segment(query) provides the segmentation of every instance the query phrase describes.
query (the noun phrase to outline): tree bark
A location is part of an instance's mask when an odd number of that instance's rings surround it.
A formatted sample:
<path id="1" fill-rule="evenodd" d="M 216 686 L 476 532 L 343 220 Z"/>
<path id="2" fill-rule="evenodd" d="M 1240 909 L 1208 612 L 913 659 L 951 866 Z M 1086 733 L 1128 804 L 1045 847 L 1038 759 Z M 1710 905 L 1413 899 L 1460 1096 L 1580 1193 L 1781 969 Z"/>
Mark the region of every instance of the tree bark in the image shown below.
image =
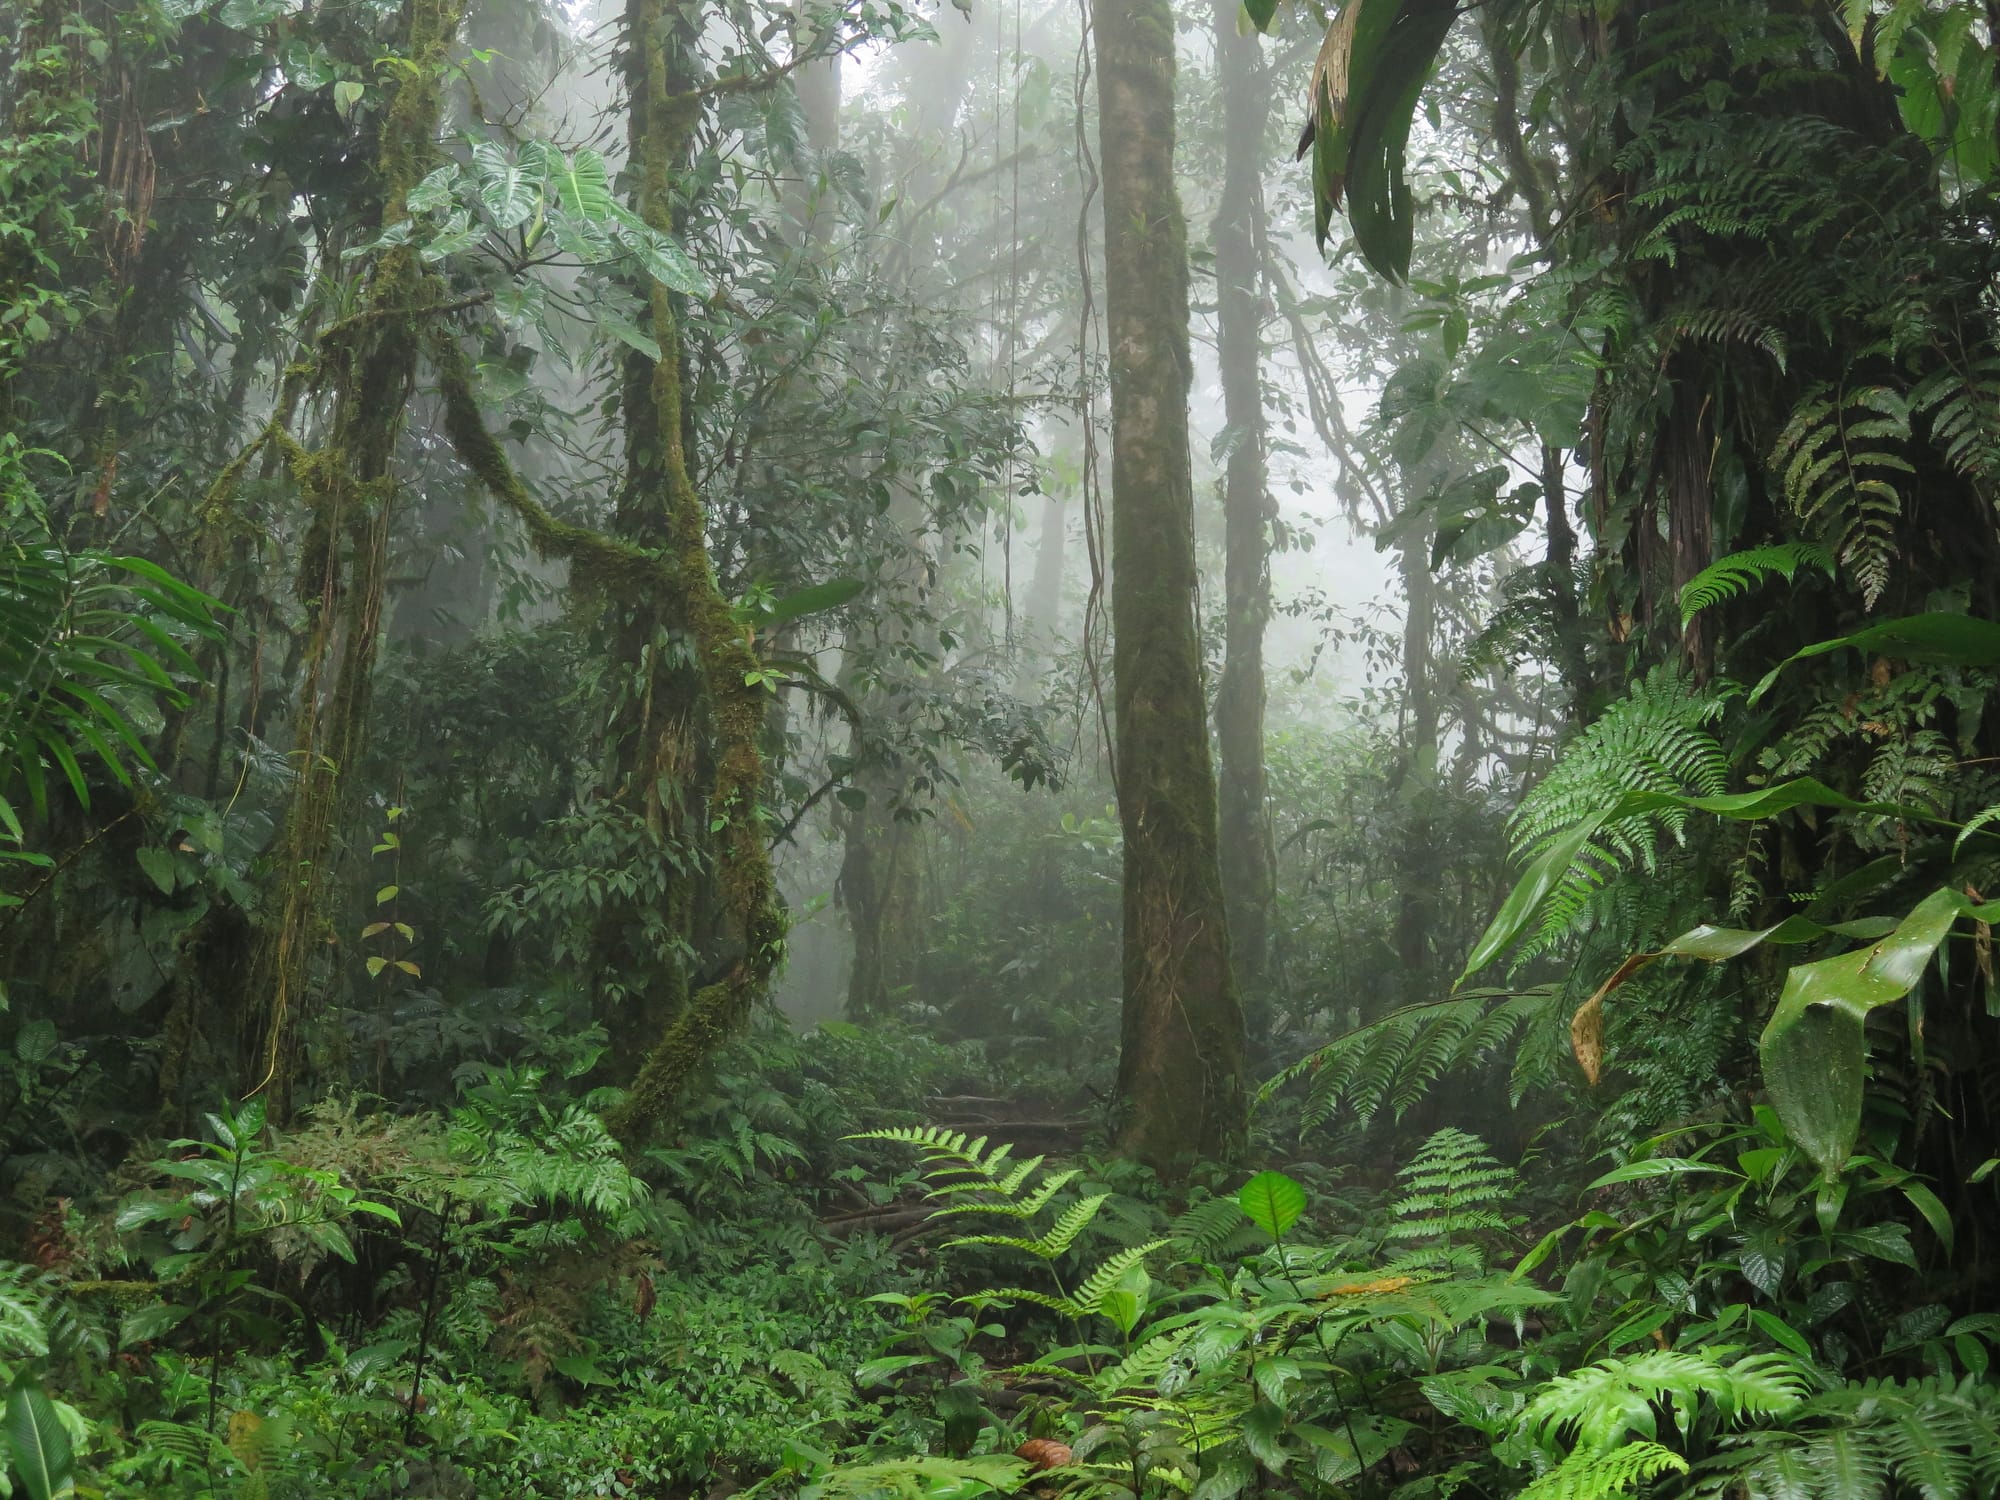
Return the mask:
<path id="1" fill-rule="evenodd" d="M 1273 508 L 1268 486 L 1261 361 L 1259 262 L 1255 229 L 1261 211 L 1263 151 L 1270 101 L 1257 36 L 1237 34 L 1238 0 L 1216 0 L 1216 32 L 1226 141 L 1223 191 L 1212 230 L 1217 284 L 1219 362 L 1226 426 L 1232 440 L 1225 471 L 1225 655 L 1215 708 L 1219 759 L 1220 861 L 1236 975 L 1247 988 L 1261 980 L 1265 968 L 1271 907 L 1275 896 L 1275 845 L 1267 805 L 1264 743 L 1266 696 L 1263 649 L 1271 608 L 1269 545 Z"/>
<path id="2" fill-rule="evenodd" d="M 1124 996 L 1119 1088 L 1125 1112 L 1120 1144 L 1128 1154 L 1170 1171 L 1194 1156 L 1227 1154 L 1244 1133 L 1245 1030 L 1231 969 L 1217 846 L 1217 815 L 1195 615 L 1197 588 L 1187 398 L 1191 375 L 1186 230 L 1173 174 L 1175 58 L 1173 13 L 1166 0 L 1093 0 L 1104 202 L 1107 330 L 1112 414 L 1112 567 L 1117 778 L 1124 847 L 1123 953 Z"/>

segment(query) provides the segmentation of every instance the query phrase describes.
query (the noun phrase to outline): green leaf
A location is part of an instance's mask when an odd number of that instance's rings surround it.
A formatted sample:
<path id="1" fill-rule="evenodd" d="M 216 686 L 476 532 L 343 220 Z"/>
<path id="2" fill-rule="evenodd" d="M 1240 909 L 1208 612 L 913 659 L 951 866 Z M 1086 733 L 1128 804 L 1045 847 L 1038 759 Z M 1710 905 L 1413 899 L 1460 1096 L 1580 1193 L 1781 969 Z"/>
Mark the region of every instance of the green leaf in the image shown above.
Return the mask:
<path id="1" fill-rule="evenodd" d="M 554 151 L 547 154 L 549 181 L 557 201 L 565 213 L 584 223 L 599 223 L 611 217 L 614 206 L 606 164 L 601 154 L 591 150 L 583 150 L 566 159 Z"/>
<path id="2" fill-rule="evenodd" d="M 527 222 L 543 205 L 542 177 L 524 164 L 510 161 L 504 149 L 492 141 L 474 142 L 471 153 L 477 178 L 480 202 L 496 228 L 505 231 Z"/>
<path id="3" fill-rule="evenodd" d="M 2000 664 L 2000 623 L 1964 615 L 1932 613 L 1888 621 L 1850 635 L 1817 643 L 1798 651 L 1767 673 L 1746 700 L 1754 704 L 1770 689 L 1787 665 L 1847 648 L 1878 653 L 1898 660 L 1940 665 L 1985 666 Z"/>
<path id="4" fill-rule="evenodd" d="M 1460 983 L 1498 958 L 1531 926 L 1544 901 L 1561 883 L 1568 870 L 1607 819 L 1605 814 L 1585 821 L 1554 842 L 1530 864 L 1468 956 L 1460 978 Z"/>
<path id="5" fill-rule="evenodd" d="M 1739 1175 L 1708 1163 L 1686 1158 L 1659 1157 L 1633 1161 L 1604 1174 L 1587 1185 L 1585 1192 L 1620 1183 L 1699 1173 L 1734 1176 Z"/>
<path id="6" fill-rule="evenodd" d="M 615 220 L 613 233 L 640 263 L 647 275 L 670 290 L 696 297 L 708 297 L 713 289 L 709 280 L 678 243 L 641 222 L 626 218 Z"/>
<path id="7" fill-rule="evenodd" d="M 1761 1309 L 1751 1309 L 1748 1314 L 1751 1321 L 1776 1342 L 1801 1359 L 1810 1361 L 1813 1357 L 1810 1345 L 1805 1337 L 1777 1316 Z"/>
<path id="8" fill-rule="evenodd" d="M 1267 1170 L 1252 1178 L 1238 1191 L 1238 1203 L 1247 1217 L 1268 1235 L 1279 1239 L 1294 1225 L 1306 1207 L 1307 1197 L 1301 1185 L 1286 1174 Z"/>
<path id="9" fill-rule="evenodd" d="M 137 851 L 136 860 L 143 871 L 164 894 L 173 894 L 177 881 L 176 863 L 170 851 L 155 847 L 145 847 Z"/>
<path id="10" fill-rule="evenodd" d="M 768 629 L 814 614 L 838 608 L 850 602 L 865 590 L 865 581 L 853 578 L 842 578 L 807 587 L 781 597 L 754 613 L 754 620 L 761 628 Z"/>
<path id="11" fill-rule="evenodd" d="M 1865 1069 L 1865 1022 L 1870 1011 L 1902 998 L 1914 987 L 1967 902 L 1955 892 L 1940 889 L 1922 902 L 1888 935 L 1873 945 L 1793 968 L 1759 1043 L 1764 1079 L 1773 1104 L 1789 1133 L 1830 1179 L 1840 1174 L 1859 1132 Z"/>
<path id="12" fill-rule="evenodd" d="M 656 362 L 662 358 L 662 350 L 656 341 L 628 319 L 606 308 L 600 307 L 595 314 L 597 325 L 626 345 Z"/>
<path id="13" fill-rule="evenodd" d="M 73 1479 L 74 1457 L 66 1431 L 52 1401 L 38 1385 L 24 1379 L 10 1394 L 5 1417 L 5 1433 L 14 1471 L 31 1500 L 49 1500 L 74 1493 Z"/>
<path id="14" fill-rule="evenodd" d="M 342 80 L 333 85 L 333 98 L 336 110 L 342 120 L 351 120 L 366 92 L 364 85 L 355 80 Z"/>
<path id="15" fill-rule="evenodd" d="M 453 186 L 456 176 L 456 167 L 447 165 L 433 171 L 407 193 L 404 206 L 412 213 L 423 213 L 447 207 L 453 200 Z"/>
<path id="16" fill-rule="evenodd" d="M 1414 216 L 1405 170 L 1407 143 L 1417 102 L 1457 12 L 1457 0 L 1350 0 L 1330 29 L 1313 74 L 1320 97 L 1312 101 L 1316 128 L 1313 180 L 1317 239 L 1323 247 L 1331 214 L 1345 196 L 1356 243 L 1364 258 L 1380 274 L 1395 282 L 1406 279 L 1413 245 Z M 1346 86 L 1343 97 L 1332 93 L 1336 77 Z"/>
<path id="17" fill-rule="evenodd" d="M 1277 0 L 1243 0 L 1243 11 L 1257 32 L 1269 32 L 1277 9 Z"/>

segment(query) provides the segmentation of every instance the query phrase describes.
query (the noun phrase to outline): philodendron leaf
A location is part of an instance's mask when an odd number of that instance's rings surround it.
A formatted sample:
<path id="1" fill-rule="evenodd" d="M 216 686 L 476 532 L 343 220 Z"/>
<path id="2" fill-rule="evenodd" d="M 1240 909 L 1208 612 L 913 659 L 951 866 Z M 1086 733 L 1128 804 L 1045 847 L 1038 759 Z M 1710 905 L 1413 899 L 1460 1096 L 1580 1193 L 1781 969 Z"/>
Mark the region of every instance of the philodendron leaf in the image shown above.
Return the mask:
<path id="1" fill-rule="evenodd" d="M 51 1500 L 74 1493 L 73 1476 L 74 1456 L 70 1441 L 52 1401 L 37 1384 L 25 1380 L 14 1388 L 8 1400 L 5 1418 L 5 1435 L 14 1473 L 31 1500 Z"/>
<path id="2" fill-rule="evenodd" d="M 536 158 L 517 163 L 509 160 L 505 151 L 491 140 L 474 142 L 471 153 L 478 176 L 478 189 L 481 202 L 496 228 L 506 231 L 527 222 L 543 206 L 542 173 L 548 170 L 547 158 Z"/>
<path id="3" fill-rule="evenodd" d="M 1859 1131 L 1865 1071 L 1865 1022 L 1870 1011 L 1903 998 L 1917 983 L 1955 921 L 1970 905 L 1958 892 L 1940 889 L 1922 902 L 1890 933 L 1872 945 L 1792 969 L 1759 1045 L 1764 1077 L 1771 1101 L 1791 1136 L 1829 1178 L 1837 1176 L 1848 1159 Z"/>
<path id="4" fill-rule="evenodd" d="M 1307 1199 L 1304 1190 L 1298 1182 L 1281 1172 L 1267 1171 L 1252 1177 L 1239 1191 L 1238 1204 L 1255 1225 L 1275 1239 L 1283 1236 L 1296 1222 L 1306 1207 Z"/>

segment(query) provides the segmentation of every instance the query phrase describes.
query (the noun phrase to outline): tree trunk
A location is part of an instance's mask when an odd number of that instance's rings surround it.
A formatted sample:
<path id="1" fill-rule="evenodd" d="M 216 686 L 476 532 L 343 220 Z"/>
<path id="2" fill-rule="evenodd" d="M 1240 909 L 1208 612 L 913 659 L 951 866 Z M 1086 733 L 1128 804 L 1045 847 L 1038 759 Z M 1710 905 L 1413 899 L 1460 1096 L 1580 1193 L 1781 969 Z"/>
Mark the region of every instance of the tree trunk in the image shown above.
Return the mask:
<path id="1" fill-rule="evenodd" d="M 1271 607 L 1269 540 L 1273 508 L 1268 490 L 1262 384 L 1259 264 L 1255 228 L 1261 209 L 1263 152 L 1270 101 L 1256 35 L 1237 34 L 1238 0 L 1216 0 L 1217 52 L 1224 104 L 1225 162 L 1222 197 L 1213 228 L 1217 288 L 1219 363 L 1230 448 L 1225 475 L 1225 657 L 1215 707 L 1219 757 L 1220 860 L 1236 974 L 1247 987 L 1257 984 L 1264 972 L 1275 883 L 1275 846 L 1267 807 L 1264 744 L 1266 697 L 1263 648 Z"/>
<path id="2" fill-rule="evenodd" d="M 1231 970 L 1217 847 L 1217 815 L 1195 615 L 1197 589 L 1187 399 L 1191 375 L 1186 231 L 1174 179 L 1174 19 L 1167 0 L 1093 0 L 1104 202 L 1107 329 L 1112 413 L 1112 566 L 1117 780 L 1124 845 L 1124 1003 L 1119 1088 L 1125 1111 L 1121 1149 L 1168 1170 L 1194 1156 L 1227 1154 L 1244 1133 L 1245 1030 Z"/>
<path id="3" fill-rule="evenodd" d="M 1402 795 L 1414 809 L 1403 848 L 1398 853 L 1398 902 L 1395 942 L 1411 1001 L 1422 996 L 1430 970 L 1436 870 L 1432 850 L 1433 829 L 1424 809 L 1438 778 L 1440 722 L 1431 650 L 1435 621 L 1435 582 L 1429 567 L 1430 532 L 1427 528 L 1407 533 L 1400 547 L 1400 569 L 1406 600 L 1403 655 L 1405 686 Z"/>

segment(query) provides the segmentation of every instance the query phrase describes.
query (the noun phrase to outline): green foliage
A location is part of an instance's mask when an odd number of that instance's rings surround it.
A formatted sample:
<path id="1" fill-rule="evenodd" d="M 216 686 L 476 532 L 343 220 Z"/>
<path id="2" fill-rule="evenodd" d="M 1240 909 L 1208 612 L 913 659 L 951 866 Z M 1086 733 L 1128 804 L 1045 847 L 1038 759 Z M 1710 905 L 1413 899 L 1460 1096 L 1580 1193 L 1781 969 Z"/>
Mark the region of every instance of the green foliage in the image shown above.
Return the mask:
<path id="1" fill-rule="evenodd" d="M 1516 1171 L 1499 1163 L 1476 1136 L 1449 1126 L 1429 1137 L 1411 1161 L 1397 1171 L 1403 1194 L 1390 1206 L 1394 1219 L 1387 1232 L 1391 1240 L 1438 1241 L 1444 1248 L 1467 1237 L 1506 1232 L 1518 1220 L 1501 1209 L 1515 1199 L 1521 1182 Z"/>
<path id="2" fill-rule="evenodd" d="M 1726 790 L 1730 762 L 1714 727 L 1728 708 L 1731 695 L 1725 687 L 1697 690 L 1678 673 L 1660 668 L 1638 682 L 1566 748 L 1549 774 L 1525 796 L 1511 823 L 1516 858 L 1549 860 L 1552 883 L 1535 904 L 1535 927 L 1521 949 L 1524 959 L 1553 946 L 1589 917 L 1593 904 L 1617 871 L 1634 866 L 1646 875 L 1658 874 L 1662 860 L 1661 833 L 1681 842 L 1688 821 L 1687 812 L 1669 802 L 1656 812 L 1619 810 L 1622 795 L 1636 791 L 1678 796 L 1714 796 Z"/>
<path id="3" fill-rule="evenodd" d="M 1686 1473 L 1687 1462 L 1671 1450 L 1643 1439 L 1604 1452 L 1578 1449 L 1520 1493 L 1519 1500 L 1599 1500 L 1633 1492 L 1635 1488 L 1666 1473 Z"/>
<path id="4" fill-rule="evenodd" d="M 154 766 L 142 732 L 158 728 L 160 710 L 188 702 L 180 681 L 197 674 L 187 646 L 219 636 L 218 603 L 145 559 L 93 550 L 72 551 L 12 524 L 0 538 L 0 837 L 19 846 L 23 828 L 7 794 L 23 788 L 34 811 L 46 811 L 51 770 L 87 808 L 91 789 L 79 756 L 91 752 L 120 785 L 131 785 L 130 766 Z"/>
<path id="5" fill-rule="evenodd" d="M 1802 567 L 1815 567 L 1831 575 L 1833 568 L 1832 554 L 1816 543 L 1797 542 L 1750 549 L 1728 555 L 1707 566 L 1682 588 L 1679 601 L 1684 625 L 1700 612 L 1727 600 L 1745 595 L 1766 578 L 1777 576 L 1790 583 Z"/>
<path id="6" fill-rule="evenodd" d="M 1539 989 L 1521 993 L 1473 990 L 1451 999 L 1401 1008 L 1341 1036 L 1285 1068 L 1262 1088 L 1261 1102 L 1303 1079 L 1306 1091 L 1300 1126 L 1308 1130 L 1332 1121 L 1344 1108 L 1365 1123 L 1384 1110 L 1397 1120 L 1422 1101 L 1447 1073 L 1474 1067 L 1514 1041 L 1557 998 L 1551 989 Z"/>

